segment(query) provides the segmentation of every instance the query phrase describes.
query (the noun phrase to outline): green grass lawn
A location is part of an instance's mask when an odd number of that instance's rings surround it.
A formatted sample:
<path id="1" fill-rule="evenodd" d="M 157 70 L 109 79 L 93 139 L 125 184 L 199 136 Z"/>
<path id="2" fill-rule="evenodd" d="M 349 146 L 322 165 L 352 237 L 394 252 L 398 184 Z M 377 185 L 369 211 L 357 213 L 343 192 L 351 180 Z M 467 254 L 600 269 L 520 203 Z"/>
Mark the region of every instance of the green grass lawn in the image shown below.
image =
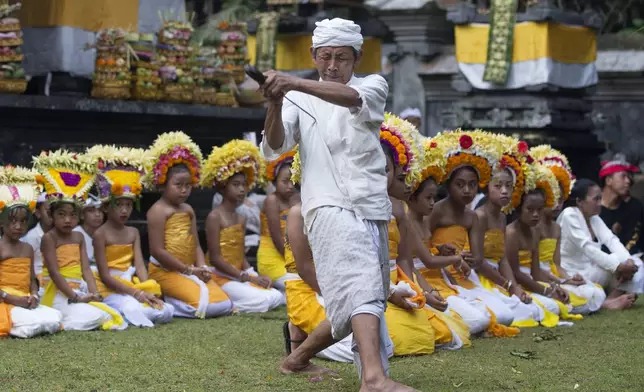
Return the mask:
<path id="1" fill-rule="evenodd" d="M 177 319 L 171 324 L 150 330 L 131 328 L 122 332 L 64 332 L 54 336 L 27 340 L 8 339 L 0 342 L 0 391 L 331 391 L 358 391 L 359 383 L 354 366 L 318 361 L 339 371 L 341 378 L 315 382 L 300 376 L 282 376 L 277 369 L 284 350 L 281 328 L 286 318 L 285 310 L 279 310 L 268 314 L 235 316 L 206 321 Z M 431 356 L 396 358 L 391 361 L 392 377 L 424 391 L 644 391 L 644 307 L 641 303 L 632 310 L 620 312 L 608 312 L 588 317 L 571 328 L 552 329 L 553 335 L 541 328 L 523 330 L 519 336 L 511 339 L 476 339 L 472 348 L 454 352 L 438 352 Z M 511 354 L 533 352 L 534 358 L 527 359 Z M 535 335 L 553 339 L 536 342 Z"/>

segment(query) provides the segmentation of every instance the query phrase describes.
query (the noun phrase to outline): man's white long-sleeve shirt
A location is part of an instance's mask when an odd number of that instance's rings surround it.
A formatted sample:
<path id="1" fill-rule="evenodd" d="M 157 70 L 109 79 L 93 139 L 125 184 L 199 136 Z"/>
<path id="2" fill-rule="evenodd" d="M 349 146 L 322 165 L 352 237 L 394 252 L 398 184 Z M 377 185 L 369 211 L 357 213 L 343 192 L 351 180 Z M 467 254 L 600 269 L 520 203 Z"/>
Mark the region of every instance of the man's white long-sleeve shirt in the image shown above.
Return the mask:
<path id="1" fill-rule="evenodd" d="M 316 209 L 323 206 L 334 206 L 352 211 L 362 219 L 388 221 L 391 216 L 391 204 L 387 193 L 386 158 L 380 144 L 380 126 L 384 119 L 384 112 L 388 90 L 387 82 L 380 75 L 371 75 L 364 78 L 352 77 L 347 85 L 358 92 L 362 102 L 362 106 L 351 109 L 332 104 L 314 96 L 295 91 L 288 92 L 287 97 L 313 115 L 314 119 L 287 100 L 284 101 L 281 113 L 285 137 L 284 142 L 280 148 L 273 150 L 264 136 L 261 146 L 262 152 L 267 160 L 274 160 L 298 144 L 301 162 L 302 213 L 306 227 L 310 229 L 314 219 Z"/>

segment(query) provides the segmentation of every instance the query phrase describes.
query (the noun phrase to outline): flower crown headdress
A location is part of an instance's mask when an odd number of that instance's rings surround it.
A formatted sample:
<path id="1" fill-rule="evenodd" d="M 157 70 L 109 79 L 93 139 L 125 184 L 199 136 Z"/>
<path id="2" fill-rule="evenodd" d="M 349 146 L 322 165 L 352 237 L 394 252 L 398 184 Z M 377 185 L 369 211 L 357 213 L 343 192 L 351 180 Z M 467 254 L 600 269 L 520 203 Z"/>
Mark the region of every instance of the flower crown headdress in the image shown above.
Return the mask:
<path id="1" fill-rule="evenodd" d="M 526 166 L 526 182 L 524 192 L 526 194 L 536 189 L 543 191 L 545 198 L 545 208 L 552 208 L 557 205 L 561 196 L 559 184 L 556 177 L 552 171 L 546 166 L 537 162 L 534 162 Z"/>
<path id="2" fill-rule="evenodd" d="M 294 157 L 295 153 L 295 149 L 285 153 L 281 155 L 275 160 L 271 161 L 266 164 L 266 170 L 265 177 L 266 175 L 266 180 L 272 182 L 276 179 L 278 172 L 283 165 L 288 164 L 292 164 Z"/>
<path id="3" fill-rule="evenodd" d="M 31 213 L 35 211 L 38 199 L 42 191 L 42 187 L 44 180 L 37 172 L 23 167 L 8 166 L 0 167 L 0 214 L 16 206 L 22 206 L 28 208 Z"/>
<path id="4" fill-rule="evenodd" d="M 187 166 L 190 172 L 192 185 L 196 185 L 199 183 L 201 163 L 203 158 L 199 146 L 187 135 L 180 131 L 161 133 L 148 151 L 146 159 L 147 163 L 145 181 L 146 185 L 162 185 L 166 183 L 168 170 L 175 165 L 183 164 Z"/>
<path id="5" fill-rule="evenodd" d="M 424 138 L 422 143 L 424 152 L 423 155 L 423 160 L 419 162 L 418 169 L 420 173 L 413 187 L 414 191 L 418 189 L 421 184 L 428 179 L 431 178 L 438 184 L 442 183 L 445 177 L 444 166 L 441 164 L 445 157 L 445 149 L 433 138 Z"/>
<path id="6" fill-rule="evenodd" d="M 294 149 L 295 152 L 293 157 L 293 161 L 291 165 L 291 182 L 295 185 L 300 184 L 301 178 L 301 161 L 300 157 L 299 148 L 297 145 Z"/>
<path id="7" fill-rule="evenodd" d="M 423 160 L 424 149 L 422 146 L 422 139 L 420 134 L 413 124 L 390 113 L 385 113 L 385 119 L 380 128 L 380 138 L 381 144 L 387 147 L 391 150 L 395 164 L 400 166 L 406 175 L 405 182 L 409 185 L 417 183 L 420 175 L 418 168 L 419 163 Z"/>
<path id="8" fill-rule="evenodd" d="M 241 172 L 246 176 L 247 184 L 247 190 L 252 188 L 262 179 L 258 177 L 265 171 L 265 164 L 258 147 L 249 141 L 236 139 L 231 141 L 220 147 L 214 147 L 211 153 L 203 165 L 203 174 L 201 182 L 202 187 L 210 187 L 224 184 L 230 178 L 236 174 Z"/>
<path id="9" fill-rule="evenodd" d="M 137 149 L 104 145 L 97 145 L 87 150 L 86 154 L 97 162 L 99 172 L 97 179 L 98 198 L 103 202 L 120 198 L 127 198 L 136 200 L 140 197 L 143 190 L 142 180 L 145 170 L 147 155 L 143 149 Z"/>
<path id="10" fill-rule="evenodd" d="M 445 155 L 442 160 L 442 166 L 445 173 L 444 181 L 448 179 L 454 171 L 462 167 L 467 166 L 474 168 L 479 177 L 479 187 L 484 188 L 489 182 L 491 178 L 492 169 L 498 162 L 502 154 L 502 150 L 491 134 L 482 130 L 464 131 L 457 129 L 458 130 L 444 132 L 437 134 L 433 140 L 445 150 Z"/>
<path id="11" fill-rule="evenodd" d="M 47 199 L 50 203 L 63 202 L 71 203 L 76 205 L 82 207 L 87 194 L 95 181 L 97 172 L 97 162 L 84 154 L 78 154 L 69 152 L 65 150 L 56 150 L 58 151 L 48 152 L 43 151 L 39 156 L 33 158 L 34 169 L 38 171 L 42 176 L 44 180 L 44 187 Z"/>
<path id="12" fill-rule="evenodd" d="M 538 162 L 552 171 L 562 189 L 562 194 L 563 200 L 567 200 L 570 194 L 574 180 L 574 176 L 566 156 L 559 151 L 553 148 L 549 145 L 540 145 L 530 149 L 529 152 L 532 157 Z"/>
<path id="13" fill-rule="evenodd" d="M 528 145 L 525 141 L 521 141 L 516 138 L 500 134 L 494 134 L 493 136 L 500 145 L 503 151 L 500 159 L 494 169 L 496 171 L 507 170 L 511 175 L 513 179 L 513 183 L 514 187 L 510 202 L 503 210 L 506 214 L 510 213 L 520 205 L 522 196 L 524 192 L 526 184 L 526 175 L 532 175 L 531 171 L 527 170 L 527 165 L 531 164 L 535 161 L 529 154 L 529 149 Z"/>

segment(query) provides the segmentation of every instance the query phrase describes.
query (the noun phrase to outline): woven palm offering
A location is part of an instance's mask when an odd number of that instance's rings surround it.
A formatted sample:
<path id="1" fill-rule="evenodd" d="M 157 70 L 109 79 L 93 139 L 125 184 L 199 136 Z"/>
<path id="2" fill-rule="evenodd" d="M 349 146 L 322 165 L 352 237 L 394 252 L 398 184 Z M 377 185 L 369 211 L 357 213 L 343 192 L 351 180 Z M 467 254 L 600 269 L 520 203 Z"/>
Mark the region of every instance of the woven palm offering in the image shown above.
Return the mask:
<path id="1" fill-rule="evenodd" d="M 20 3 L 9 5 L 6 0 L 0 0 L 0 92 L 21 94 L 26 90 L 27 82 L 22 64 L 23 57 L 21 46 L 23 42 L 20 21 L 16 18 L 11 16 L 22 7 Z"/>
<path id="2" fill-rule="evenodd" d="M 131 49 L 126 40 L 127 33 L 124 29 L 112 28 L 100 30 L 97 34 L 97 38 L 95 47 L 97 52 L 95 71 L 93 77 L 91 96 L 96 98 L 113 99 L 129 99 L 131 95 L 130 87 L 131 81 L 130 67 Z"/>
<path id="3" fill-rule="evenodd" d="M 176 16 L 171 13 L 159 14 L 164 25 L 158 34 L 157 54 L 160 67 L 159 74 L 161 81 L 161 89 L 164 100 L 175 102 L 189 103 L 193 102 L 193 92 L 195 85 L 191 64 L 194 54 L 194 50 L 190 43 L 193 30 L 191 22 L 193 15 Z"/>

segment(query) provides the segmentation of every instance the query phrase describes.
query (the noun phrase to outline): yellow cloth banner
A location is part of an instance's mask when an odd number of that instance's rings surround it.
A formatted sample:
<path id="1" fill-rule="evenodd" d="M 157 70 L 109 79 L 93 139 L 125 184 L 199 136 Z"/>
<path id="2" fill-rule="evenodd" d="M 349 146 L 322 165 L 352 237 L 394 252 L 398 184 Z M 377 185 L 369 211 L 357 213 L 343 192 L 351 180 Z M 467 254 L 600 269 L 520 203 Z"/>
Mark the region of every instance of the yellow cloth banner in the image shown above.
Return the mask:
<path id="1" fill-rule="evenodd" d="M 523 22 L 516 25 L 514 31 L 514 38 L 512 63 L 548 58 L 565 64 L 587 64 L 595 62 L 597 53 L 597 38 L 595 32 L 589 28 L 569 26 L 552 23 Z M 476 64 L 485 64 L 487 59 L 489 24 L 476 24 L 474 25 L 459 25 L 455 27 L 456 58 L 459 63 Z"/>
<path id="2" fill-rule="evenodd" d="M 23 27 L 53 27 L 66 26 L 91 31 L 97 31 L 104 28 L 115 27 L 138 30 L 139 0 L 23 0 L 20 15 L 20 19 Z"/>
<path id="3" fill-rule="evenodd" d="M 110 330 L 123 325 L 125 321 L 119 313 L 104 303 L 96 302 L 89 302 L 88 304 L 93 306 L 107 313 L 111 316 L 111 320 L 105 323 L 101 327 L 102 330 Z M 43 296 L 41 300 L 41 304 L 52 308 L 55 296 L 58 290 L 52 279 L 49 279 Z M 71 279 L 82 280 L 82 272 L 80 264 L 68 266 L 59 269 L 60 274 L 66 279 Z M 44 269 L 43 272 L 43 277 L 49 277 L 48 270 Z"/>
<path id="4" fill-rule="evenodd" d="M 311 35 L 286 35 L 277 37 L 275 69 L 282 71 L 291 71 L 311 69 L 315 68 L 310 51 L 312 42 Z M 360 63 L 356 70 L 357 73 L 378 73 L 381 69 L 381 39 L 365 37 L 363 47 L 362 45 L 363 55 Z M 256 36 L 248 36 L 247 41 L 247 52 L 251 64 L 255 64 L 256 60 Z"/>

